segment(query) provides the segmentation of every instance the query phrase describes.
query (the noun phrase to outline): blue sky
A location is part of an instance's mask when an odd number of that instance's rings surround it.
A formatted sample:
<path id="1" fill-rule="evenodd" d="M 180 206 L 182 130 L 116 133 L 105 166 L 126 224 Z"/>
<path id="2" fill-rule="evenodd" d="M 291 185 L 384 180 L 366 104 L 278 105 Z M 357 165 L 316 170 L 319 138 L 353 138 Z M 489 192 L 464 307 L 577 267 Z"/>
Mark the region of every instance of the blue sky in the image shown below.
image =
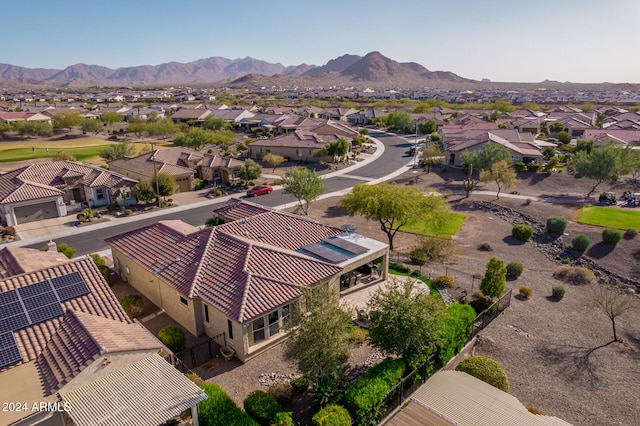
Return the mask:
<path id="1" fill-rule="evenodd" d="M 322 65 L 329 60 L 348 53 L 362 55 L 375 50 L 399 62 L 417 62 L 431 70 L 447 70 L 468 78 L 499 81 L 538 82 L 546 79 L 577 82 L 640 82 L 640 58 L 637 48 L 640 1 L 636 0 L 448 0 L 320 0 L 245 1 L 39 0 L 4 0 L 2 8 L 0 62 L 32 68 L 61 68 L 78 63 L 96 64 L 112 68 L 169 62 L 188 62 L 212 56 L 231 58 L 251 57 L 285 65 L 311 64 Z"/>

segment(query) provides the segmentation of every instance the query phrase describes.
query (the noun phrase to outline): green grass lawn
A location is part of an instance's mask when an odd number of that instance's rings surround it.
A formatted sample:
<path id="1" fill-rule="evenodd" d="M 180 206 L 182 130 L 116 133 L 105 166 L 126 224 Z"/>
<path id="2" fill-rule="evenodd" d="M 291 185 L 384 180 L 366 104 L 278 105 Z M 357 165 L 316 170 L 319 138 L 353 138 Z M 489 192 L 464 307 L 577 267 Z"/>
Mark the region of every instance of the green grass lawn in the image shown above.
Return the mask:
<path id="1" fill-rule="evenodd" d="M 640 211 L 629 209 L 620 209 L 608 207 L 586 206 L 579 209 L 578 222 L 580 223 L 610 228 L 615 228 L 623 230 L 630 228 L 640 229 Z"/>
<path id="2" fill-rule="evenodd" d="M 449 213 L 448 216 L 439 227 L 433 225 L 422 221 L 410 221 L 399 229 L 402 232 L 419 235 L 423 235 L 445 237 L 450 237 L 457 233 L 463 222 L 466 217 L 464 214 L 456 213 Z"/>
<path id="3" fill-rule="evenodd" d="M 48 153 L 42 148 L 37 148 L 34 153 L 31 148 L 15 148 L 0 150 L 0 162 L 19 161 L 30 160 L 38 158 L 55 157 L 59 149 L 60 149 L 69 154 L 74 156 L 77 160 L 81 161 L 85 159 L 98 156 L 101 149 L 110 145 L 103 145 L 76 147 L 54 148 L 50 148 Z"/>
<path id="4" fill-rule="evenodd" d="M 413 277 L 416 279 L 421 281 L 430 288 L 430 294 L 437 298 L 443 300 L 441 294 L 432 282 L 432 281 L 427 278 L 423 276 L 418 277 Z M 403 276 L 410 276 L 410 273 L 403 272 L 395 269 L 389 266 L 389 273 L 391 274 Z"/>

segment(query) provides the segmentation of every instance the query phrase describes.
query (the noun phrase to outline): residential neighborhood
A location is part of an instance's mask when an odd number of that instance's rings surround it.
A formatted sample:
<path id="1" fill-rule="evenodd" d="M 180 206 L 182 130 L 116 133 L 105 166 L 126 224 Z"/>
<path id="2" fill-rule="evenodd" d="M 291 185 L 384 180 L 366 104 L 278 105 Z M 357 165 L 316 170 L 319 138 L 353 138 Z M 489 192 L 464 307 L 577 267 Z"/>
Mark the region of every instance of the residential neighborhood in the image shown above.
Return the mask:
<path id="1" fill-rule="evenodd" d="M 640 89 L 633 85 L 492 84 L 394 61 L 373 51 L 365 56 L 342 57 L 298 74 L 252 74 L 220 83 L 113 85 L 98 84 L 108 71 L 91 83 L 54 89 L 47 84 L 7 84 L 0 87 L 0 383 L 0 423 L 10 425 L 327 425 L 513 425 L 639 424 L 637 355 L 640 329 L 640 245 Z M 431 79 L 433 84 L 406 85 L 399 76 L 393 85 L 374 72 L 380 72 Z"/>

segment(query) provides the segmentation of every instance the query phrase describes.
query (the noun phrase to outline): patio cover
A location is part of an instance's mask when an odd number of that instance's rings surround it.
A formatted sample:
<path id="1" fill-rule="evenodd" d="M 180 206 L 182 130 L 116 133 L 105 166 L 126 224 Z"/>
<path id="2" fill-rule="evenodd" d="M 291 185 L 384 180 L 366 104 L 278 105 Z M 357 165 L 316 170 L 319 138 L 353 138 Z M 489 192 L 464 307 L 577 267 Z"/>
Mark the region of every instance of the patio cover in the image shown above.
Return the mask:
<path id="1" fill-rule="evenodd" d="M 71 409 L 68 413 L 77 426 L 119 425 L 124 426 L 158 426 L 208 397 L 204 392 L 156 353 L 111 374 L 96 380 L 87 385 L 66 394 L 61 394 L 62 401 L 70 403 Z"/>

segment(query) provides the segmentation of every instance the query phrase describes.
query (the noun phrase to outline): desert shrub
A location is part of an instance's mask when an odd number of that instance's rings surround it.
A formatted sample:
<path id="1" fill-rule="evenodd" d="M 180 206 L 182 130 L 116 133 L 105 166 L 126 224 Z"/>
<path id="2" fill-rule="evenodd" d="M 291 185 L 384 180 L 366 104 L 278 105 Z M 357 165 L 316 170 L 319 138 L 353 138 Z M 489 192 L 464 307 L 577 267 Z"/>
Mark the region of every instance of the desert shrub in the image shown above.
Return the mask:
<path id="1" fill-rule="evenodd" d="M 303 393 L 308 389 L 310 384 L 309 380 L 306 377 L 302 376 L 291 380 L 290 383 L 294 392 L 294 393 L 299 394 Z"/>
<path id="2" fill-rule="evenodd" d="M 563 265 L 558 267 L 557 267 L 553 274 L 553 277 L 560 280 L 570 284 L 579 285 L 584 285 L 594 283 L 596 280 L 594 273 L 590 270 L 584 267 L 579 267 Z"/>
<path id="3" fill-rule="evenodd" d="M 452 288 L 454 287 L 454 283 L 453 279 L 449 276 L 439 276 L 434 279 L 433 284 L 438 288 Z"/>
<path id="4" fill-rule="evenodd" d="M 442 365 L 446 365 L 453 356 L 460 352 L 469 339 L 473 328 L 473 324 L 476 314 L 473 308 L 469 305 L 465 305 L 454 302 L 448 306 L 445 314 L 443 324 L 440 330 L 440 334 L 438 355 Z"/>
<path id="5" fill-rule="evenodd" d="M 87 216 L 83 213 L 80 213 L 76 215 L 77 220 L 80 222 L 85 222 L 87 220 Z"/>
<path id="6" fill-rule="evenodd" d="M 530 239 L 533 234 L 533 230 L 530 226 L 522 224 L 515 224 L 512 229 L 512 237 L 520 241 L 526 242 Z"/>
<path id="7" fill-rule="evenodd" d="M 271 426 L 295 426 L 295 422 L 293 420 L 292 416 L 293 412 L 281 412 L 277 413 L 273 420 L 271 424 Z"/>
<path id="8" fill-rule="evenodd" d="M 547 232 L 552 234 L 561 235 L 563 234 L 567 226 L 567 220 L 561 217 L 550 217 L 547 219 L 546 226 Z"/>
<path id="9" fill-rule="evenodd" d="M 203 391 L 207 394 L 208 398 L 198 404 L 198 418 L 200 426 L 225 426 L 229 425 L 244 426 L 257 426 L 257 423 L 235 404 L 227 394 L 219 387 L 215 384 L 211 383 L 207 383 L 202 386 Z"/>
<path id="10" fill-rule="evenodd" d="M 331 404 L 333 405 L 328 405 L 319 410 L 312 418 L 312 422 L 313 426 L 351 426 L 352 420 L 347 409 L 341 406 Z"/>
<path id="11" fill-rule="evenodd" d="M 528 171 L 533 172 L 537 172 L 540 168 L 541 167 L 540 164 L 532 163 L 534 164 L 529 164 L 526 166 L 527 170 Z"/>
<path id="12" fill-rule="evenodd" d="M 288 382 L 280 382 L 273 385 L 268 388 L 267 393 L 275 397 L 276 401 L 280 404 L 284 405 L 290 403 L 293 398 L 293 389 L 292 385 Z"/>
<path id="13" fill-rule="evenodd" d="M 468 303 L 473 308 L 477 315 L 490 308 L 493 304 L 493 300 L 490 298 L 480 294 L 480 296 L 475 298 Z"/>
<path id="14" fill-rule="evenodd" d="M 275 417 L 276 415 L 281 409 L 280 405 L 274 396 L 260 390 L 258 390 L 249 394 L 243 403 L 245 412 L 259 424 L 263 426 L 269 426 L 271 422 Z"/>
<path id="15" fill-rule="evenodd" d="M 107 283 L 111 286 L 111 270 L 104 259 L 97 253 L 93 253 L 89 255 L 98 268 L 101 274 Z"/>
<path id="16" fill-rule="evenodd" d="M 493 248 L 489 243 L 485 242 L 480 244 L 479 244 L 477 248 L 480 251 L 493 251 Z"/>
<path id="17" fill-rule="evenodd" d="M 619 230 L 611 228 L 607 228 L 602 231 L 602 242 L 607 245 L 615 246 L 622 238 L 622 232 Z"/>
<path id="18" fill-rule="evenodd" d="M 16 235 L 16 231 L 14 227 L 12 226 L 7 226 L 3 228 L 2 233 L 4 235 L 10 236 L 14 236 Z"/>
<path id="19" fill-rule="evenodd" d="M 193 383 L 202 388 L 205 384 L 206 383 L 198 374 L 194 373 L 187 373 L 189 374 L 185 374 L 185 377 L 192 381 Z"/>
<path id="20" fill-rule="evenodd" d="M 407 273 L 407 275 L 410 271 L 410 268 L 406 266 L 400 264 L 394 263 L 389 263 L 389 269 L 391 269 L 397 272 L 403 273 Z"/>
<path id="21" fill-rule="evenodd" d="M 509 387 L 508 378 L 504 370 L 500 364 L 492 359 L 480 356 L 473 356 L 463 360 L 456 368 L 456 371 L 461 371 L 471 375 L 505 392 L 509 392 Z"/>
<path id="22" fill-rule="evenodd" d="M 517 172 L 522 171 L 525 169 L 526 165 L 524 162 L 516 162 L 514 165 L 514 167 Z"/>
<path id="23" fill-rule="evenodd" d="M 553 287 L 552 288 L 552 296 L 559 300 L 560 300 L 564 297 L 565 291 L 564 287 L 562 286 L 555 286 Z"/>
<path id="24" fill-rule="evenodd" d="M 634 228 L 628 228 L 625 232 L 624 236 L 627 238 L 631 239 L 635 237 L 638 233 L 638 231 Z"/>
<path id="25" fill-rule="evenodd" d="M 420 248 L 415 248 L 410 254 L 410 258 L 412 263 L 416 265 L 423 265 L 427 262 L 428 258 L 427 252 Z"/>
<path id="26" fill-rule="evenodd" d="M 367 329 L 355 325 L 348 328 L 349 336 L 350 340 L 358 345 L 363 344 L 369 339 L 369 334 Z M 308 383 L 307 386 L 308 388 Z"/>
<path id="27" fill-rule="evenodd" d="M 143 299 L 141 295 L 131 294 L 124 297 L 121 301 L 121 306 L 130 317 L 134 318 L 141 315 L 143 311 Z"/>
<path id="28" fill-rule="evenodd" d="M 427 256 L 427 260 L 443 262 L 456 256 L 457 249 L 452 239 L 448 238 L 441 238 L 433 236 L 423 236 L 420 240 L 420 244 L 419 248 L 425 252 Z"/>
<path id="29" fill-rule="evenodd" d="M 420 278 L 421 277 L 421 273 L 420 270 L 416 269 L 410 273 L 410 277 L 416 278 Z"/>
<path id="30" fill-rule="evenodd" d="M 528 299 L 532 296 L 533 292 L 531 288 L 526 286 L 521 286 L 519 289 L 519 295 L 524 298 L 527 299 Z"/>
<path id="31" fill-rule="evenodd" d="M 526 407 L 529 412 L 536 415 L 543 415 L 543 413 L 536 408 L 532 406 L 528 406 Z"/>
<path id="32" fill-rule="evenodd" d="M 507 278 L 513 279 L 517 279 L 522 273 L 524 268 L 521 262 L 513 261 L 509 262 L 506 266 L 506 274 Z"/>
<path id="33" fill-rule="evenodd" d="M 67 258 L 72 259 L 76 252 L 76 248 L 68 246 L 66 243 L 59 243 L 61 244 L 57 244 L 57 252 L 64 254 Z"/>
<path id="34" fill-rule="evenodd" d="M 126 216 L 129 216 L 134 212 L 130 209 L 126 209 L 125 208 L 124 213 Z"/>
<path id="35" fill-rule="evenodd" d="M 591 243 L 590 239 L 585 235 L 583 234 L 579 234 L 572 238 L 572 249 L 578 252 L 584 252 L 588 248 Z"/>
<path id="36" fill-rule="evenodd" d="M 179 352 L 185 349 L 186 344 L 186 340 L 185 333 L 181 328 L 170 326 L 161 329 L 158 333 L 158 339 L 173 352 Z"/>
<path id="37" fill-rule="evenodd" d="M 379 364 L 373 367 L 356 381 L 351 388 L 348 389 L 345 395 L 345 399 L 347 407 L 359 425 L 375 425 L 380 421 L 386 410 L 384 402 L 384 397 L 389 391 L 402 377 L 405 369 L 404 360 L 387 358 Z"/>

